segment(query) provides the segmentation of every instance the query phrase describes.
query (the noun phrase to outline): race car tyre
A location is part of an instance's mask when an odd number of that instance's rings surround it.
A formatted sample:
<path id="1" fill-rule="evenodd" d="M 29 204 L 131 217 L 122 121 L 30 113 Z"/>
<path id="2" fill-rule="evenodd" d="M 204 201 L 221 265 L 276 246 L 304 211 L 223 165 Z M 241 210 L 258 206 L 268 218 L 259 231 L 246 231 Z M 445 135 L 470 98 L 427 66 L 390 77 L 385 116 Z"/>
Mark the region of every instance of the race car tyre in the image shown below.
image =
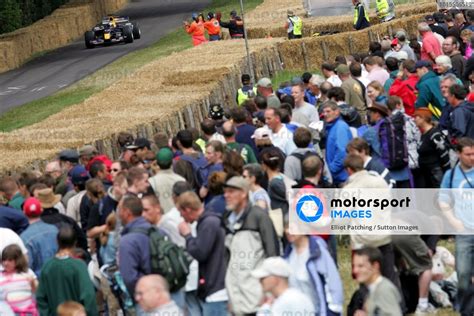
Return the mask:
<path id="1" fill-rule="evenodd" d="M 134 39 L 140 39 L 141 37 L 141 31 L 139 27 L 139 24 L 136 22 L 134 22 L 132 23 L 133 27 L 133 35 Z"/>
<path id="2" fill-rule="evenodd" d="M 85 47 L 89 49 L 94 48 L 94 44 L 92 42 L 95 38 L 95 33 L 91 31 L 86 31 L 84 35 L 85 39 Z"/>
<path id="3" fill-rule="evenodd" d="M 125 26 L 123 30 L 124 39 L 125 43 L 133 43 L 134 39 L 133 34 L 132 27 L 128 26 Z"/>

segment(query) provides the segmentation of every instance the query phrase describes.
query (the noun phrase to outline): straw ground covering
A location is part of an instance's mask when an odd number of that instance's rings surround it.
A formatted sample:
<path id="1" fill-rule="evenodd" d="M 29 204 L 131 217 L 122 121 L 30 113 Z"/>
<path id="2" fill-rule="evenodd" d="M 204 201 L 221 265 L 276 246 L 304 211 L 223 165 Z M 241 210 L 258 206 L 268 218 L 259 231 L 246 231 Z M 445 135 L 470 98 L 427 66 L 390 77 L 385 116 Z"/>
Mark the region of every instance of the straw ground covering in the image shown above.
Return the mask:
<path id="1" fill-rule="evenodd" d="M 287 9 L 292 9 L 298 15 L 303 18 L 303 37 L 310 36 L 316 33 L 325 32 L 345 32 L 353 30 L 353 19 L 351 15 L 328 17 L 304 18 L 305 13 L 302 5 L 302 1 L 298 0 L 287 1 L 283 0 L 267 0 L 248 15 L 246 22 L 248 26 L 248 34 L 249 38 L 262 38 L 267 36 L 278 37 L 287 37 L 286 31 L 283 27 L 287 16 Z M 437 10 L 436 1 L 432 0 L 422 0 L 415 4 L 404 4 L 396 6 L 396 14 L 398 18 L 419 14 L 426 14 L 431 13 Z M 370 18 L 372 25 L 379 23 L 374 10 L 371 10 Z"/>
<path id="2" fill-rule="evenodd" d="M 118 132 L 126 130 L 150 138 L 157 130 L 174 133 L 185 127 L 198 127 L 207 112 L 208 104 L 217 101 L 232 105 L 240 79 L 241 69 L 245 69 L 245 53 L 244 42 L 239 40 L 210 43 L 166 57 L 146 65 L 130 76 L 79 104 L 70 107 L 36 124 L 8 133 L 0 133 L 0 151 L 3 155 L 0 165 L 0 173 L 6 173 L 30 167 L 40 167 L 45 160 L 53 158 L 57 152 L 65 148 L 75 148 L 87 143 L 95 143 L 98 148 L 112 157 L 117 157 L 118 151 L 115 142 L 115 136 Z M 252 53 L 258 76 L 270 76 L 281 70 L 276 44 L 282 40 L 276 39 L 271 40 L 263 39 L 252 41 Z M 212 60 L 212 63 L 203 63 L 195 58 L 198 54 L 205 60 Z"/>
<path id="3" fill-rule="evenodd" d="M 128 0 L 74 0 L 54 11 L 52 14 L 36 22 L 30 26 L 0 36 L 0 73 L 19 67 L 37 53 L 54 49 L 65 45 L 82 36 L 84 31 L 90 28 L 103 16 L 117 11 L 127 4 Z"/>
<path id="4" fill-rule="evenodd" d="M 57 113 L 63 109 L 74 104 L 78 104 L 94 94 L 99 92 L 115 82 L 132 74 L 138 69 L 144 65 L 162 57 L 167 56 L 174 52 L 178 52 L 193 46 L 189 36 L 184 32 L 182 28 L 178 28 L 162 38 L 156 43 L 144 49 L 136 51 L 122 57 L 101 69 L 95 73 L 64 89 L 50 96 L 34 101 L 13 109 L 0 116 L 0 132 L 7 132 L 33 124 L 42 120 L 53 114 Z M 213 11 L 226 13 L 239 7 L 239 0 L 213 0 L 208 8 L 204 9 L 203 12 Z M 244 7 L 247 12 L 253 9 L 258 5 L 262 3 L 262 0 L 245 0 Z"/>

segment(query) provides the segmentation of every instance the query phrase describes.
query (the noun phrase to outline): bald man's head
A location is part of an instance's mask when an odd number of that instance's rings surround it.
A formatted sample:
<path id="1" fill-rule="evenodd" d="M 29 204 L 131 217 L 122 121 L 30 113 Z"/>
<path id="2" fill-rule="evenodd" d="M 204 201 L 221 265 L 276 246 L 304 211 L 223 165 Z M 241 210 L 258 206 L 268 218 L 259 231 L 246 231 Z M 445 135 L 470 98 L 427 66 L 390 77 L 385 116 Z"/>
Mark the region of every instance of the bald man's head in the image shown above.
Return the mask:
<path id="1" fill-rule="evenodd" d="M 236 132 L 235 131 L 235 127 L 234 127 L 232 122 L 231 121 L 227 121 L 223 123 L 222 128 L 222 133 L 225 138 L 229 138 L 234 137 Z"/>
<path id="2" fill-rule="evenodd" d="M 145 312 L 151 311 L 157 308 L 170 302 L 170 298 L 169 287 L 167 282 L 162 276 L 158 275 L 149 275 L 141 277 L 136 286 L 135 294 L 135 298 L 138 303 Z"/>

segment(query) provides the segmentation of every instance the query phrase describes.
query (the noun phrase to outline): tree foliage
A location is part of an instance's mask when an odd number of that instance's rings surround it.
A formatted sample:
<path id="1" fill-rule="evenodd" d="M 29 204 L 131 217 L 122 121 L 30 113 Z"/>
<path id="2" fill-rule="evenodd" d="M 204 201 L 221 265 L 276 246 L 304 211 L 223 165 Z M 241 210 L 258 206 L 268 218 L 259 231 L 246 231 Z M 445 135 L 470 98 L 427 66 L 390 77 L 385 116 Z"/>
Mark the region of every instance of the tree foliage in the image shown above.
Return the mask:
<path id="1" fill-rule="evenodd" d="M 65 4 L 69 0 L 0 0 L 0 34 L 10 32 L 22 27 L 30 25 L 38 20 L 43 18 L 50 14 L 61 5 Z"/>

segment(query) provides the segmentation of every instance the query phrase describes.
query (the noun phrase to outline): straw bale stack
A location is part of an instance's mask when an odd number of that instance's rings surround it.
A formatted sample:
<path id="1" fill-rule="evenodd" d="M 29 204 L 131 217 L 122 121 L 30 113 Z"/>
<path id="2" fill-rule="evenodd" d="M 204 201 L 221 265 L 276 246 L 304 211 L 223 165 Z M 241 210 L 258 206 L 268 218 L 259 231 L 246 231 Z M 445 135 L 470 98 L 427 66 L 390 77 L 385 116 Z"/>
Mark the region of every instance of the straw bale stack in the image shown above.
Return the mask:
<path id="1" fill-rule="evenodd" d="M 83 36 L 84 31 L 90 28 L 97 23 L 102 16 L 108 14 L 115 12 L 127 4 L 128 0 L 102 0 L 98 1 L 90 0 L 77 0 L 69 3 L 56 10 L 50 15 L 36 22 L 30 26 L 6 34 L 0 35 L 0 73 L 13 69 L 20 66 L 35 54 L 63 46 Z"/>
<path id="2" fill-rule="evenodd" d="M 65 148 L 77 148 L 88 143 L 93 143 L 102 151 L 113 157 L 118 157 L 119 151 L 115 140 L 118 133 L 126 130 L 138 135 L 151 138 L 156 131 L 163 131 L 172 134 L 185 127 L 199 127 L 200 122 L 205 118 L 210 104 L 217 102 L 230 106 L 235 106 L 235 94 L 240 84 L 241 72 L 246 69 L 244 41 L 222 41 L 214 43 L 209 43 L 160 59 L 141 68 L 134 74 L 125 78 L 81 103 L 70 107 L 36 124 L 8 133 L 0 133 L 0 151 L 5 154 L 0 164 L 0 173 L 18 172 L 26 168 L 39 168 L 48 159 L 53 158 L 56 153 Z M 251 40 L 251 52 L 255 67 L 255 73 L 259 76 L 270 76 L 281 69 L 276 43 L 281 39 L 265 40 Z M 204 60 L 213 62 L 196 62 L 196 55 Z"/>
<path id="3" fill-rule="evenodd" d="M 283 26 L 286 20 L 286 9 L 282 5 L 283 0 L 266 0 L 260 7 L 259 5 L 246 21 L 248 26 L 247 30 L 249 38 L 263 38 L 268 36 L 277 37 L 286 37 L 287 33 Z M 288 8 L 293 8 L 296 14 L 300 14 L 303 19 L 303 36 L 307 37 L 316 33 L 327 32 L 346 32 L 353 31 L 353 22 L 352 15 L 326 17 L 304 18 L 304 12 L 300 1 L 293 5 L 291 1 Z M 418 3 L 416 6 L 412 4 L 407 4 L 396 6 L 397 19 L 413 15 L 433 13 L 438 9 L 435 0 L 427 0 L 427 3 Z M 380 24 L 374 12 L 371 12 L 370 16 L 372 25 Z M 272 9 L 270 4 L 275 2 L 276 6 Z"/>
<path id="4" fill-rule="evenodd" d="M 368 50 L 368 43 L 371 38 L 379 40 L 385 35 L 389 34 L 390 30 L 394 31 L 400 28 L 405 29 L 409 35 L 416 35 L 418 22 L 424 17 L 424 14 L 421 14 L 399 19 L 386 23 L 378 24 L 366 29 L 359 31 L 341 33 L 327 36 L 298 39 L 300 40 L 285 41 L 278 44 L 278 48 L 283 64 L 286 69 L 301 70 L 317 69 L 329 56 L 332 61 L 334 56 L 351 54 Z"/>

